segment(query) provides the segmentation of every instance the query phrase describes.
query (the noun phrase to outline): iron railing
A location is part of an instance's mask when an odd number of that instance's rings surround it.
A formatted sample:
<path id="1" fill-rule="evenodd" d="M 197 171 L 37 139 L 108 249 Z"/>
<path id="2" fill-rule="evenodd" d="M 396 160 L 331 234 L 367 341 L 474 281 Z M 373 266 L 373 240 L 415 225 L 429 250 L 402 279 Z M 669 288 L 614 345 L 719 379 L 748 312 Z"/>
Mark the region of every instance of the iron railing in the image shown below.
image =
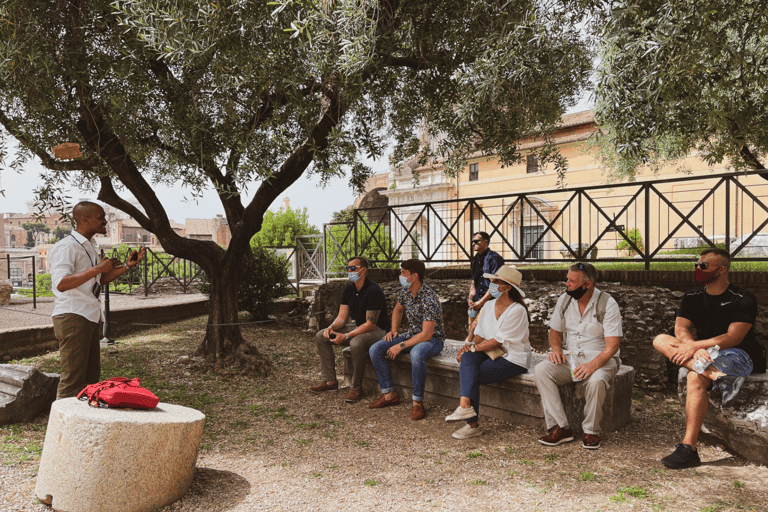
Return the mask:
<path id="1" fill-rule="evenodd" d="M 353 240 L 349 254 L 364 254 L 367 247 L 382 257 L 368 259 L 374 264 L 415 257 L 434 264 L 465 262 L 472 256 L 470 241 L 473 233 L 484 231 L 491 235 L 491 248 L 501 254 L 509 263 L 550 263 L 577 258 L 588 258 L 596 261 L 643 262 L 648 270 L 652 262 L 675 261 L 692 256 L 676 254 L 674 250 L 720 244 L 739 261 L 768 261 L 768 182 L 763 178 L 767 171 L 757 171 L 680 177 L 649 181 L 534 191 L 521 193 L 357 209 L 345 232 L 336 232 L 332 240 Z M 393 242 L 387 247 L 376 234 L 384 228 Z M 344 243 L 337 245 L 338 253 L 342 254 Z"/>

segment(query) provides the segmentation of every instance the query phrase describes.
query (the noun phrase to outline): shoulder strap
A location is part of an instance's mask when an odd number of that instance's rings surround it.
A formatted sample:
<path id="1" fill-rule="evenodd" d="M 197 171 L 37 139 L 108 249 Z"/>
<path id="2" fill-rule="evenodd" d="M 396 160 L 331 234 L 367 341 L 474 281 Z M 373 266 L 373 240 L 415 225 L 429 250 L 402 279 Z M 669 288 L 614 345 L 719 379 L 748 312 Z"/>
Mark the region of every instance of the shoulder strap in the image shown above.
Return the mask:
<path id="1" fill-rule="evenodd" d="M 563 318 L 564 318 L 566 311 L 569 306 L 572 299 L 571 295 L 566 295 L 566 296 L 562 303 L 560 313 Z"/>
<path id="2" fill-rule="evenodd" d="M 599 323 L 602 324 L 606 313 L 608 300 L 612 297 L 609 294 L 601 291 L 597 301 L 596 310 L 596 317 Z"/>

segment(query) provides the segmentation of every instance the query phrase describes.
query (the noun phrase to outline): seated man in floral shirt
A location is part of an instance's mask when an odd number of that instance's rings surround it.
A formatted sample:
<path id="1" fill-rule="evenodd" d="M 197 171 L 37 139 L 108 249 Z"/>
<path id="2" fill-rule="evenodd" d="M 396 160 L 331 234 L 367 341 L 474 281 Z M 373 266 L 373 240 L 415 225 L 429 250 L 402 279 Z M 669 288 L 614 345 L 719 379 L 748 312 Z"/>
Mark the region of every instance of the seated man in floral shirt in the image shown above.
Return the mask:
<path id="1" fill-rule="evenodd" d="M 400 398 L 395 391 L 390 368 L 385 359 L 388 356 L 393 359 L 400 353 L 409 353 L 411 358 L 413 390 L 411 420 L 421 420 L 425 414 L 423 399 L 427 371 L 426 360 L 440 353 L 445 339 L 441 304 L 438 295 L 423 282 L 425 271 L 425 264 L 418 260 L 412 259 L 401 263 L 400 283 L 403 288 L 399 295 L 392 316 L 392 329 L 382 340 L 374 344 L 369 351 L 382 393 L 381 398 L 368 406 L 372 408 L 380 408 L 400 403 Z M 404 311 L 406 312 L 410 329 L 404 334 L 398 336 L 398 329 Z"/>

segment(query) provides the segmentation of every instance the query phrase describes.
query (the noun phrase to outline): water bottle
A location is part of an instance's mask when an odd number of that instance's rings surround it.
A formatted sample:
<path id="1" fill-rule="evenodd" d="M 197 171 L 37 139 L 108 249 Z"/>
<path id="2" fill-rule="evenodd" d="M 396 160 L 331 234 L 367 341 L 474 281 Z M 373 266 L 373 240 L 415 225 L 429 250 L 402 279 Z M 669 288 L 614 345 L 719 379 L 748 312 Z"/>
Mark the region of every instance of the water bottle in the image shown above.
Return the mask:
<path id="1" fill-rule="evenodd" d="M 472 308 L 469 308 L 468 310 L 468 314 L 470 318 L 474 319 L 477 316 L 478 312 L 478 311 Z"/>
<path id="2" fill-rule="evenodd" d="M 702 374 L 707 367 L 718 357 L 719 353 L 719 346 L 717 345 L 706 350 L 709 354 L 712 361 L 708 361 L 696 360 L 693 365 L 693 370 L 700 374 Z"/>

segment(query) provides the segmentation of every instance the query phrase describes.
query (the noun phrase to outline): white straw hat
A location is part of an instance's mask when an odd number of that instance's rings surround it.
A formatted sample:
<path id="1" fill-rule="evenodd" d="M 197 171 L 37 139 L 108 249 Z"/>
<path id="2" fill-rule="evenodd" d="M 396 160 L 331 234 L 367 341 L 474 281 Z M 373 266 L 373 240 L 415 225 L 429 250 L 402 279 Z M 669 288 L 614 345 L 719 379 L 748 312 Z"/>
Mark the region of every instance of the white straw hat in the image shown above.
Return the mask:
<path id="1" fill-rule="evenodd" d="M 522 281 L 522 274 L 513 266 L 507 266 L 503 265 L 497 270 L 496 274 L 483 273 L 483 277 L 490 279 L 498 279 L 506 282 L 516 288 L 522 297 L 526 296 L 519 286 Z"/>

